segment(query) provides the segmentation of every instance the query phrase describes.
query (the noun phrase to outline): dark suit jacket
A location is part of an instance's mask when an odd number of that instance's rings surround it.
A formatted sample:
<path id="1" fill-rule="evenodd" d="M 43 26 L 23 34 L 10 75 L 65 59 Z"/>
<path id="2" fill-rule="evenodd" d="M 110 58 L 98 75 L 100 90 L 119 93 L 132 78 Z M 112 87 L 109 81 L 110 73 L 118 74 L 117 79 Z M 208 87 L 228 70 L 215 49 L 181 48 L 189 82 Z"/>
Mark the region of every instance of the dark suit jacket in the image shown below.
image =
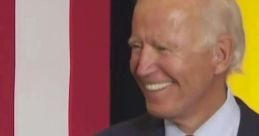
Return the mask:
<path id="1" fill-rule="evenodd" d="M 164 124 L 162 119 L 159 119 L 151 116 L 147 114 L 146 114 L 142 116 L 125 122 L 120 123 L 106 130 L 101 133 L 97 134 L 97 136 L 163 136 L 165 135 Z M 237 97 L 236 100 L 240 108 L 241 112 L 241 118 L 239 127 L 238 134 L 237 136 L 259 136 L 259 115 L 257 114 L 253 111 L 244 103 L 239 99 Z"/>

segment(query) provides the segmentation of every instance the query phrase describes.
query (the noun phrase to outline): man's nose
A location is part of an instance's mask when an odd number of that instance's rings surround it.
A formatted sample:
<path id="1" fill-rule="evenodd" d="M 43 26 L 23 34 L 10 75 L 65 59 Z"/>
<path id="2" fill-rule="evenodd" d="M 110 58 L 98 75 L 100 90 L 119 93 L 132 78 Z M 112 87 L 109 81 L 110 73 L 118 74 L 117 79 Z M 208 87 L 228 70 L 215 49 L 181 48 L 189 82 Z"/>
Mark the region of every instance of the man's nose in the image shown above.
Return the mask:
<path id="1" fill-rule="evenodd" d="M 153 49 L 143 49 L 140 55 L 138 60 L 138 64 L 136 68 L 136 74 L 139 76 L 146 76 L 156 71 L 156 54 L 151 50 Z"/>

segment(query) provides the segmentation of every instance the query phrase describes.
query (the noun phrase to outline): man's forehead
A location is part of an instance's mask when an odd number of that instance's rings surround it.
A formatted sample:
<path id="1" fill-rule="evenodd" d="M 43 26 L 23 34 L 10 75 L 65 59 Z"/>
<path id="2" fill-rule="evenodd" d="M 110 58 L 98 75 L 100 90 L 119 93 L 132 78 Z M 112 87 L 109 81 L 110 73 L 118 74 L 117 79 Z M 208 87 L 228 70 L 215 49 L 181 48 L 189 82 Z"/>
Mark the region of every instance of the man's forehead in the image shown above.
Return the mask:
<path id="1" fill-rule="evenodd" d="M 132 25 L 132 34 L 129 40 L 130 45 L 135 42 L 143 41 L 152 43 L 153 42 L 171 42 L 178 43 L 187 42 L 186 38 L 189 41 L 193 41 L 192 39 L 196 40 L 200 38 L 199 30 L 201 23 L 200 15 L 193 13 L 195 9 L 190 10 L 191 6 L 190 6 L 189 10 L 187 5 L 180 5 L 185 3 L 179 0 L 140 0 L 136 7 L 134 14 Z M 188 1 L 196 1 L 194 0 L 185 0 Z"/>
<path id="2" fill-rule="evenodd" d="M 182 9 L 199 8 L 205 5 L 206 5 L 206 2 L 207 4 L 209 0 L 137 0 L 137 5 L 141 5 L 143 9 L 143 7 L 150 8 L 154 8 L 152 9 L 156 8 L 158 9 L 160 7 L 165 9 L 166 8 L 171 9 L 180 8 Z"/>
<path id="3" fill-rule="evenodd" d="M 133 14 L 137 14 L 139 18 L 146 18 L 146 19 L 150 17 L 153 18 L 153 17 L 157 18 L 161 18 L 161 19 L 165 18 L 175 20 L 181 20 L 187 17 L 187 16 L 196 17 L 200 17 L 203 11 L 202 10 L 203 6 L 204 7 L 205 2 L 202 2 L 205 0 L 138 0 L 137 4 L 135 8 L 135 13 Z M 136 15 L 133 16 L 136 17 Z"/>
<path id="4" fill-rule="evenodd" d="M 133 26 L 134 28 L 136 24 L 138 25 L 140 24 L 150 28 L 157 27 L 157 29 L 160 29 L 159 26 L 165 26 L 167 30 L 169 25 L 170 26 L 174 28 L 178 28 L 181 26 L 186 25 L 190 23 L 192 24 L 196 24 L 200 19 L 202 13 L 201 9 L 201 5 L 198 3 L 202 0 L 148 0 L 139 0 L 136 6 L 133 19 Z M 193 2 L 195 1 L 200 1 L 198 2 Z"/>

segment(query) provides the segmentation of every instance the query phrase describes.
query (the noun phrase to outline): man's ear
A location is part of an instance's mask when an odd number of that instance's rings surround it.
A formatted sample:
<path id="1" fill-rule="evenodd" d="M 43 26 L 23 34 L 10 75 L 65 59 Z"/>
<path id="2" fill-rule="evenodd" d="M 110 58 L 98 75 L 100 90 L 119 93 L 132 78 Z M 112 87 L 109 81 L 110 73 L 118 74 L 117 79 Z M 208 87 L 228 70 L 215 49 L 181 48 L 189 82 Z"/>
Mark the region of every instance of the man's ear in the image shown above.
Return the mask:
<path id="1" fill-rule="evenodd" d="M 215 65 L 215 69 L 214 74 L 220 74 L 228 71 L 232 61 L 234 53 L 234 41 L 232 37 L 228 35 L 224 35 L 220 36 L 216 46 L 215 45 L 213 57 L 213 62 Z"/>

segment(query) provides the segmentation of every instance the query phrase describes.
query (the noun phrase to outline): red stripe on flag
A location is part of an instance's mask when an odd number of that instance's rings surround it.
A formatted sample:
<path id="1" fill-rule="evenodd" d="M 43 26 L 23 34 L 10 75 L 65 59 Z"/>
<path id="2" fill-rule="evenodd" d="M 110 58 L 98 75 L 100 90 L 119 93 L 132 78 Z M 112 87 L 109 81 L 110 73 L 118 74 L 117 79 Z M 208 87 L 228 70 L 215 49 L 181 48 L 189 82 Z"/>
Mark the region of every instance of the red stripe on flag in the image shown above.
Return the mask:
<path id="1" fill-rule="evenodd" d="M 0 136 L 13 136 L 14 134 L 14 89 L 15 57 L 15 5 L 15 1 L 13 0 L 1 0 L 0 3 Z"/>
<path id="2" fill-rule="evenodd" d="M 110 68 L 109 64 L 110 60 L 109 58 L 110 42 L 110 1 L 108 0 L 84 1 L 86 0 L 70 0 L 70 31 L 71 71 L 70 80 L 69 113 L 69 132 L 70 136 L 82 136 L 91 135 L 99 131 L 109 125 L 109 99 L 110 87 L 109 78 Z"/>

